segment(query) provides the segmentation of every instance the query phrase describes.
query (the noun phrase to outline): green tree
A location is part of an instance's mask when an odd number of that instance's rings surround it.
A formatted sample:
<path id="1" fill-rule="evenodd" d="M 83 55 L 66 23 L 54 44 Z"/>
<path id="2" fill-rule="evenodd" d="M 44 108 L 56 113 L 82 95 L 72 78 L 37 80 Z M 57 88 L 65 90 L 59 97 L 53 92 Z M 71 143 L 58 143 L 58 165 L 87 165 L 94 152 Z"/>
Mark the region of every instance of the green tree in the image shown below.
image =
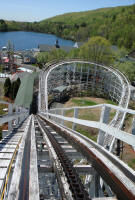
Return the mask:
<path id="1" fill-rule="evenodd" d="M 15 96 L 14 92 L 14 88 L 15 82 L 12 82 L 11 84 L 10 97 L 13 101 L 14 100 L 14 96 Z"/>
<path id="2" fill-rule="evenodd" d="M 7 31 L 7 26 L 6 22 L 2 19 L 0 19 L 0 31 Z"/>
<path id="3" fill-rule="evenodd" d="M 10 97 L 11 85 L 10 77 L 9 79 L 8 77 L 5 81 L 4 86 L 4 94 L 6 97 Z"/>
<path id="4" fill-rule="evenodd" d="M 122 63 L 118 62 L 114 64 L 114 67 L 118 69 L 123 73 L 127 75 L 130 80 L 131 81 L 135 81 L 135 63 L 134 62 L 130 62 L 128 61 L 124 63 Z"/>
<path id="5" fill-rule="evenodd" d="M 67 55 L 66 51 L 63 50 L 59 48 L 59 49 L 54 48 L 49 54 L 48 61 L 55 60 L 60 60 L 66 58 Z"/>
<path id="6" fill-rule="evenodd" d="M 86 43 L 80 48 L 79 57 L 82 58 L 93 61 L 100 63 L 109 64 L 113 62 L 113 56 L 114 56 L 112 51 L 111 49 L 111 45 L 109 41 L 102 37 L 98 36 L 90 38 L 88 42 Z"/>
<path id="7" fill-rule="evenodd" d="M 37 61 L 38 63 L 43 65 L 44 64 L 45 64 L 50 61 L 55 60 L 59 60 L 63 59 L 67 57 L 67 53 L 63 50 L 59 48 L 57 49 L 58 48 L 54 48 L 52 51 L 48 52 L 43 52 L 38 54 L 37 57 Z"/>
<path id="8" fill-rule="evenodd" d="M 116 51 L 114 51 L 114 53 L 116 60 L 117 60 L 126 56 L 128 53 L 127 48 L 126 50 L 123 46 L 122 48 L 120 48 Z"/>
<path id="9" fill-rule="evenodd" d="M 132 46 L 132 50 L 135 50 L 135 41 L 134 41 Z"/>
<path id="10" fill-rule="evenodd" d="M 70 58 L 79 58 L 79 53 L 80 49 L 79 48 L 75 48 L 73 49 L 69 52 L 67 57 Z"/>
<path id="11" fill-rule="evenodd" d="M 2 138 L 2 127 L 0 125 L 0 141 Z"/>
<path id="12" fill-rule="evenodd" d="M 10 96 L 13 101 L 15 98 L 16 98 L 18 90 L 20 86 L 21 80 L 20 82 L 20 78 L 19 77 L 16 81 L 12 82 L 11 87 L 11 91 Z"/>
<path id="13" fill-rule="evenodd" d="M 19 77 L 18 77 L 17 81 L 18 87 L 19 89 L 21 82 L 21 81 Z"/>
<path id="14" fill-rule="evenodd" d="M 49 56 L 49 52 L 42 52 L 38 54 L 37 57 L 37 63 L 40 64 L 46 64 L 48 61 Z"/>

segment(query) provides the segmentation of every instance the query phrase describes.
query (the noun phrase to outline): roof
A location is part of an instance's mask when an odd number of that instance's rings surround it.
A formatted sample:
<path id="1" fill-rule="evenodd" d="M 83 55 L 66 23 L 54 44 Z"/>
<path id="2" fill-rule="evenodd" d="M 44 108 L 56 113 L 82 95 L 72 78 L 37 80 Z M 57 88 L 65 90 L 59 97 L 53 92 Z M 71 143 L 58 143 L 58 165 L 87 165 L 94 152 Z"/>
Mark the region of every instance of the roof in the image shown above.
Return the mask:
<path id="1" fill-rule="evenodd" d="M 21 64 L 20 67 L 21 67 L 32 70 L 33 72 L 35 68 L 36 67 L 31 65 L 25 64 Z"/>
<path id="2" fill-rule="evenodd" d="M 70 46 L 60 46 L 60 50 L 61 49 L 67 52 L 71 51 L 74 47 Z"/>
<path id="3" fill-rule="evenodd" d="M 21 84 L 19 90 L 17 94 L 17 96 L 15 100 L 15 104 L 19 106 L 25 107 L 26 108 L 30 108 L 30 106 L 32 102 L 33 96 L 33 92 L 34 80 L 37 75 L 37 73 L 31 73 L 33 74 L 28 74 L 22 79 Z"/>
<path id="4" fill-rule="evenodd" d="M 45 44 L 42 44 L 38 45 L 38 47 L 41 53 L 42 52 L 47 52 L 51 51 L 54 47 L 55 46 Z"/>
<path id="5" fill-rule="evenodd" d="M 112 45 L 111 48 L 113 51 L 118 51 L 118 47 L 116 45 Z"/>
<path id="6" fill-rule="evenodd" d="M 4 62 L 7 63 L 9 62 L 9 58 L 6 58 Z"/>
<path id="7" fill-rule="evenodd" d="M 56 92 L 63 92 L 66 88 L 67 90 L 67 86 L 61 86 L 54 88 L 53 91 Z"/>
<path id="8" fill-rule="evenodd" d="M 81 47 L 84 43 L 85 42 L 76 42 L 74 45 L 75 48 L 77 48 Z"/>
<path id="9" fill-rule="evenodd" d="M 20 67 L 16 70 L 20 70 L 26 72 L 32 73 L 33 71 L 29 69 L 22 67 Z"/>
<path id="10" fill-rule="evenodd" d="M 18 79 L 16 78 L 20 78 L 21 80 L 28 74 L 30 73 L 26 72 L 16 72 L 16 73 L 12 75 L 11 80 L 14 81 Z"/>
<path id="11" fill-rule="evenodd" d="M 135 59 L 132 57 L 122 57 L 124 58 L 120 58 L 119 61 L 125 63 L 123 62 L 128 62 L 129 61 L 134 63 L 135 61 Z"/>
<path id="12" fill-rule="evenodd" d="M 41 53 L 42 52 L 49 52 L 53 50 L 54 49 L 55 49 L 57 48 L 53 45 L 41 44 L 39 45 L 38 46 L 38 47 Z M 75 47 L 71 46 L 60 46 L 60 49 L 65 50 L 67 52 L 68 52 Z"/>

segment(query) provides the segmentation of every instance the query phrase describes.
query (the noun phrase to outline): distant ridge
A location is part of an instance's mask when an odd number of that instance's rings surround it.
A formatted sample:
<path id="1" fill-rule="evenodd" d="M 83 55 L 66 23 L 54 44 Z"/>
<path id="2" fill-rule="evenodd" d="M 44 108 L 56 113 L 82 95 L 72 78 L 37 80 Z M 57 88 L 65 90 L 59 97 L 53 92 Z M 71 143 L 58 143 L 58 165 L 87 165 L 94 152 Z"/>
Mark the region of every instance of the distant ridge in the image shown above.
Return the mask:
<path id="1" fill-rule="evenodd" d="M 31 31 L 54 34 L 61 37 L 65 39 L 69 39 L 75 41 L 85 41 L 89 38 L 93 36 L 100 36 L 104 37 L 109 40 L 112 44 L 120 47 L 124 47 L 128 49 L 135 49 L 135 4 L 129 6 L 125 6 L 105 8 L 101 8 L 96 10 L 92 10 L 83 12 L 78 12 L 68 13 L 43 20 L 39 22 L 32 22 L 34 23 L 26 22 L 6 22 L 7 26 L 5 31 L 22 30 Z M 1 23 L 0 25 L 0 31 L 1 29 Z"/>

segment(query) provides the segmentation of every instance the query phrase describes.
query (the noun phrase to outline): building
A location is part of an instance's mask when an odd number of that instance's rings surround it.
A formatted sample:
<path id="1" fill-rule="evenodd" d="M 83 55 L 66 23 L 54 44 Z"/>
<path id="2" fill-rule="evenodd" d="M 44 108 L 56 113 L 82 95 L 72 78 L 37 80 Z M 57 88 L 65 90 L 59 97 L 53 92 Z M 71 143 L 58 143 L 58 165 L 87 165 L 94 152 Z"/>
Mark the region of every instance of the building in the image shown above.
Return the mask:
<path id="1" fill-rule="evenodd" d="M 26 64 L 35 64 L 37 60 L 36 59 L 34 55 L 34 52 L 32 50 L 29 50 L 22 52 L 23 63 Z"/>
<path id="2" fill-rule="evenodd" d="M 54 49 L 61 49 L 67 52 L 71 51 L 71 50 L 76 47 L 72 46 L 60 46 L 58 41 L 57 39 L 55 45 L 41 44 L 38 45 L 38 48 L 40 52 L 49 52 L 53 50 Z"/>
<path id="3" fill-rule="evenodd" d="M 74 45 L 75 48 L 79 48 L 85 43 L 83 42 L 76 42 Z"/>

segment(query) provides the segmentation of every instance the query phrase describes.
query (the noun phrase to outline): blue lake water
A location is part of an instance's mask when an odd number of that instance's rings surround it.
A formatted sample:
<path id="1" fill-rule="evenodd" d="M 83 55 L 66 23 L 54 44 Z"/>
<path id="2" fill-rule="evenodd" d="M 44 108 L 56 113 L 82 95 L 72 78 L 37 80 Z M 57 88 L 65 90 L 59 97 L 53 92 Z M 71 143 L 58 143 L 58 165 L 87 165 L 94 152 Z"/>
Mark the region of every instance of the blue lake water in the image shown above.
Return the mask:
<path id="1" fill-rule="evenodd" d="M 0 32 L 0 48 L 7 45 L 8 41 L 10 40 L 14 45 L 15 50 L 24 50 L 28 49 L 37 48 L 39 44 L 43 44 L 54 45 L 57 38 L 59 41 L 59 45 L 62 46 L 73 46 L 74 44 L 74 42 L 69 40 L 65 40 L 54 35 L 50 34 L 39 33 L 33 32 L 17 31 L 13 31 L 15 32 Z"/>

